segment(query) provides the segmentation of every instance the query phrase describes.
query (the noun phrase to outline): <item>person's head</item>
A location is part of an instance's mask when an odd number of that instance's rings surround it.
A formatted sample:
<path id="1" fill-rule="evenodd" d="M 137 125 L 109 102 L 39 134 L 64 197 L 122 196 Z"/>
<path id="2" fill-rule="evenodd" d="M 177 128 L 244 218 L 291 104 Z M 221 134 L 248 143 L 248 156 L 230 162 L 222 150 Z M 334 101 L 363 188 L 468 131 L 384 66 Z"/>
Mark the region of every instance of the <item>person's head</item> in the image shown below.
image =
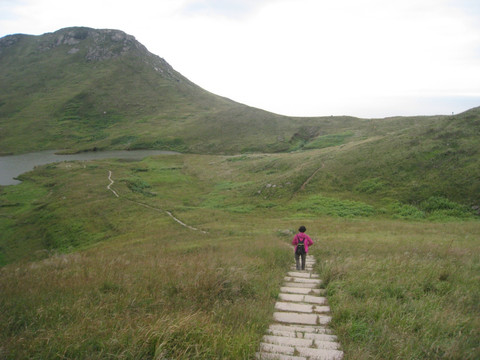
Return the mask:
<path id="1" fill-rule="evenodd" d="M 298 231 L 302 233 L 306 232 L 306 227 L 302 225 L 298 230 Z"/>

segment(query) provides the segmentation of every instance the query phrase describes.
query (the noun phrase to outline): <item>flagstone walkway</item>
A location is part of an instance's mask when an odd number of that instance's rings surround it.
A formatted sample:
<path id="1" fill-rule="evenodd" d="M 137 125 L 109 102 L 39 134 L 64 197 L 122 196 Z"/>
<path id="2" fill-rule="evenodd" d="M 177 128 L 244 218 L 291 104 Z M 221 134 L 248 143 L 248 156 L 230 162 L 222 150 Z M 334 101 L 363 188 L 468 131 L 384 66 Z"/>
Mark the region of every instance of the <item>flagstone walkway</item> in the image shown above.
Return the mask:
<path id="1" fill-rule="evenodd" d="M 296 266 L 292 266 L 292 271 L 288 272 L 275 307 L 275 311 L 273 315 L 274 323 L 270 325 L 260 345 L 260 350 L 256 355 L 258 360 L 339 360 L 343 358 L 343 353 L 335 335 L 329 330 L 327 326 L 331 319 L 329 315 L 330 309 L 324 296 L 326 291 L 317 287 L 321 282 L 317 274 L 313 273 L 314 258 L 310 255 L 306 257 L 306 271 L 294 271 Z"/>

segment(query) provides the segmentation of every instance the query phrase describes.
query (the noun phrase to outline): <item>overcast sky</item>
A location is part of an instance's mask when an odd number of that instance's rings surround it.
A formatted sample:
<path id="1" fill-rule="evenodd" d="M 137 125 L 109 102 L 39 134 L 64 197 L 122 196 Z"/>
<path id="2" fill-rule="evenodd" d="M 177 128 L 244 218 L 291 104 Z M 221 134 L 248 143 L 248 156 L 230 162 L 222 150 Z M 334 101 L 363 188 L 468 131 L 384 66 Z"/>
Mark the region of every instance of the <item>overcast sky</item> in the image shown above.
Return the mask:
<path id="1" fill-rule="evenodd" d="M 349 115 L 360 117 L 376 117 L 445 114 L 457 113 L 480 105 L 480 0 L 158 0 L 154 1 L 140 0 L 0 0 L 0 37 L 15 33 L 38 35 L 71 26 L 118 29 L 134 36 L 153 53 L 162 57 L 187 78 L 209 91 L 255 107 L 286 115 L 304 116 Z"/>

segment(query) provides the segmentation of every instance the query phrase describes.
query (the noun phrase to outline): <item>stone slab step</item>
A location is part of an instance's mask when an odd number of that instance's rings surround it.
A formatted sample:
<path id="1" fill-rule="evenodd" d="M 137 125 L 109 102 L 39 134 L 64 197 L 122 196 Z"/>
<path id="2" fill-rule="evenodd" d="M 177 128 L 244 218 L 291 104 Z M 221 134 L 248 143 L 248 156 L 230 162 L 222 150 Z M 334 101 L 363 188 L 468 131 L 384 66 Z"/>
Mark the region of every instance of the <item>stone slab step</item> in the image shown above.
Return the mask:
<path id="1" fill-rule="evenodd" d="M 313 289 L 318 287 L 318 284 L 308 283 L 290 282 L 285 282 L 283 285 L 287 287 L 301 287 Z"/>
<path id="2" fill-rule="evenodd" d="M 296 352 L 296 356 L 300 355 L 300 357 L 308 358 L 310 360 L 339 360 L 343 359 L 343 351 L 330 349 L 320 349 L 304 347 L 296 346 L 288 346 L 278 345 L 266 343 L 260 343 L 260 354 L 271 353 L 275 355 L 279 358 L 282 356 L 293 356 Z"/>
<path id="3" fill-rule="evenodd" d="M 340 349 L 340 345 L 336 342 L 334 341 L 330 341 L 316 340 L 314 341 L 314 345 L 313 347 L 320 349 L 336 350 Z"/>
<path id="4" fill-rule="evenodd" d="M 267 332 L 268 335 L 272 335 L 279 336 L 297 338 L 303 338 L 305 333 L 292 331 L 276 330 L 272 330 L 268 329 Z"/>
<path id="5" fill-rule="evenodd" d="M 307 358 L 305 357 L 293 356 L 275 353 L 272 353 L 263 352 L 259 353 L 256 353 L 256 359 L 259 360 L 307 360 Z"/>
<path id="6" fill-rule="evenodd" d="M 279 300 L 286 301 L 302 303 L 309 303 L 321 305 L 326 305 L 328 300 L 324 297 L 313 296 L 309 295 L 295 294 L 280 293 L 279 296 Z"/>
<path id="7" fill-rule="evenodd" d="M 310 273 L 311 272 L 301 272 L 291 271 L 287 273 L 287 276 L 305 278 L 319 278 L 319 275 Z"/>
<path id="8" fill-rule="evenodd" d="M 318 285 L 322 283 L 323 282 L 319 279 L 310 278 L 298 277 L 286 276 L 284 279 L 285 281 L 292 282 L 317 284 Z"/>
<path id="9" fill-rule="evenodd" d="M 303 304 L 287 302 L 277 302 L 275 305 L 275 309 L 282 311 L 286 311 L 306 313 L 325 313 L 330 312 L 330 308 L 327 306 L 323 306 L 308 304 Z"/>
<path id="10" fill-rule="evenodd" d="M 333 335 L 325 334 L 319 334 L 305 333 L 304 336 L 304 338 L 308 339 L 312 339 L 320 341 L 335 342 L 337 341 L 337 336 Z"/>
<path id="11" fill-rule="evenodd" d="M 274 312 L 273 316 L 275 321 L 283 323 L 297 324 L 312 325 L 324 325 L 328 324 L 331 320 L 331 316 L 313 314 L 309 314 L 290 312 Z"/>
<path id="12" fill-rule="evenodd" d="M 298 325 L 282 324 L 272 324 L 269 326 L 269 330 L 274 331 L 274 330 L 283 331 L 297 332 L 307 334 L 331 334 L 331 331 L 325 327 L 319 326 Z"/>
<path id="13" fill-rule="evenodd" d="M 271 335 L 265 335 L 262 340 L 266 343 L 284 346 L 292 346 L 311 347 L 315 344 L 314 343 L 313 339 L 306 339 L 298 338 L 286 337 Z"/>
<path id="14" fill-rule="evenodd" d="M 318 295 L 325 294 L 325 290 L 308 288 L 302 288 L 283 286 L 285 287 L 281 287 L 280 291 L 283 293 L 303 294 L 308 295 Z"/>
<path id="15" fill-rule="evenodd" d="M 320 349 L 307 348 L 299 347 L 294 348 L 298 354 L 298 355 L 306 357 L 310 360 L 339 360 L 343 359 L 343 351 L 338 350 Z"/>
<path id="16" fill-rule="evenodd" d="M 323 349 L 338 350 L 341 346 L 335 341 L 314 339 L 293 337 L 289 336 L 271 335 L 266 335 L 262 338 L 265 343 L 283 346 L 306 347 L 310 347 L 314 348 Z"/>
<path id="17" fill-rule="evenodd" d="M 291 294 L 281 293 L 277 296 L 279 300 L 295 302 L 304 302 L 305 296 L 307 295 L 299 294 Z"/>
<path id="18" fill-rule="evenodd" d="M 296 349 L 292 346 L 283 346 L 272 344 L 262 342 L 261 344 L 260 342 L 260 352 L 274 353 L 286 355 L 293 355 Z"/>
<path id="19" fill-rule="evenodd" d="M 280 302 L 276 302 L 275 307 L 276 310 L 283 311 L 297 312 L 306 313 L 313 313 L 313 305 L 301 304 L 296 303 Z"/>
<path id="20" fill-rule="evenodd" d="M 304 314 L 289 312 L 274 312 L 273 316 L 275 321 L 286 323 L 299 324 L 314 325 L 319 324 L 318 319 L 318 315 L 314 314 Z"/>
<path id="21" fill-rule="evenodd" d="M 326 305 L 327 303 L 327 299 L 326 297 L 322 297 L 309 295 L 305 295 L 304 300 L 304 302 L 317 304 L 322 305 Z M 322 291 L 326 292 L 325 290 Z"/>
<path id="22" fill-rule="evenodd" d="M 318 341 L 323 341 L 336 342 L 338 338 L 334 335 L 325 334 L 307 333 L 297 331 L 275 330 L 269 330 L 271 329 L 267 330 L 268 335 L 280 336 L 285 337 L 305 339 L 310 339 Z"/>

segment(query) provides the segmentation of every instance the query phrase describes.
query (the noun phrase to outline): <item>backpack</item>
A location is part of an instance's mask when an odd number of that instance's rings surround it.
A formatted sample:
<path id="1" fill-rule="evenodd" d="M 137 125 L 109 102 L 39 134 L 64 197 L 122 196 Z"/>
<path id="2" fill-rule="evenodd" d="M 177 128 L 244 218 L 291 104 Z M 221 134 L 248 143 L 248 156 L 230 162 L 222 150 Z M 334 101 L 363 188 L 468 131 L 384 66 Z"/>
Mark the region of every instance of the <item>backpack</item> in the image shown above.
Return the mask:
<path id="1" fill-rule="evenodd" d="M 306 253 L 305 248 L 305 247 L 304 243 L 305 239 L 299 239 L 296 249 L 295 253 L 299 255 L 302 255 Z"/>

